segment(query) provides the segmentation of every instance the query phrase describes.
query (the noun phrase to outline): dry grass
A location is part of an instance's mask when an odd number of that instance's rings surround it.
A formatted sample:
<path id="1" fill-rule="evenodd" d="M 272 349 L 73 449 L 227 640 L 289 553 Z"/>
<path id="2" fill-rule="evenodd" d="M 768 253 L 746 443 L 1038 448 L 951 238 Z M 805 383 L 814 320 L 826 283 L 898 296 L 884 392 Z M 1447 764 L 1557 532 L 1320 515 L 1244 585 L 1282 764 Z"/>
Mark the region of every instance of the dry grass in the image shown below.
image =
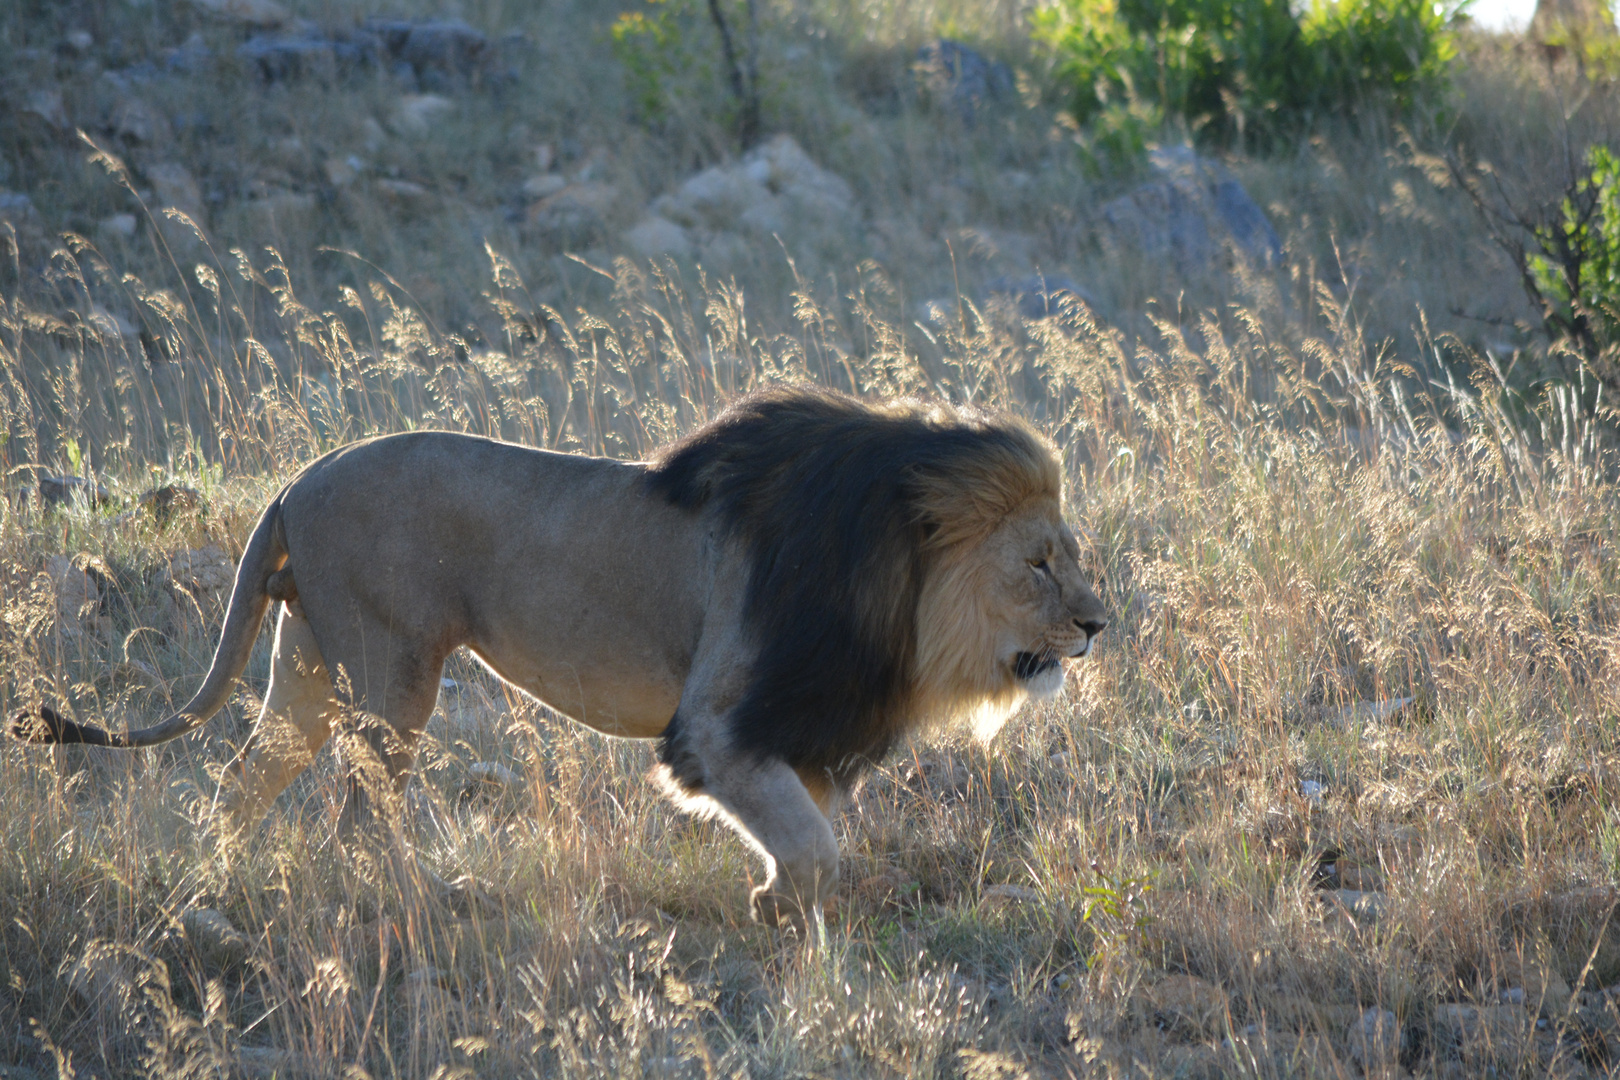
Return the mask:
<path id="1" fill-rule="evenodd" d="M 458 656 L 407 801 L 402 848 L 341 851 L 332 838 L 342 783 L 330 753 L 296 784 L 245 849 L 219 847 L 209 829 L 214 771 L 245 737 L 267 670 L 261 653 L 228 711 L 196 737 L 140 755 L 0 745 L 0 1062 L 64 1076 L 1358 1076 L 1349 1029 L 1368 1006 L 1393 1010 L 1406 1036 L 1398 1067 L 1423 1076 L 1601 1074 L 1620 1039 L 1596 995 L 1533 1015 L 1551 974 L 1588 993 L 1620 981 L 1620 933 L 1610 928 L 1620 870 L 1617 495 L 1608 442 L 1567 387 L 1525 392 L 1522 378 L 1421 322 L 1469 299 L 1517 312 L 1464 208 L 1424 182 L 1423 134 L 1339 133 L 1282 160 L 1235 163 L 1284 231 L 1291 277 L 1221 285 L 1248 305 L 1104 327 L 1084 316 L 1032 324 L 993 304 L 925 336 L 911 323 L 914 299 L 949 286 L 949 230 L 987 221 L 1061 238 L 1052 190 L 1085 182 L 1029 116 L 996 131 L 943 129 L 909 105 L 876 119 L 834 99 L 871 57 L 852 49 L 781 116 L 819 160 L 846 174 L 893 240 L 893 278 L 871 263 L 796 271 L 776 253 L 718 276 L 587 256 L 603 273 L 466 226 L 472 196 L 436 222 L 400 222 L 338 207 L 309 227 L 400 275 L 288 236 L 285 261 L 216 225 L 183 259 L 72 240 L 0 291 L 0 465 L 17 486 L 39 470 L 95 475 L 122 502 L 48 507 L 21 495 L 0 505 L 0 662 L 5 713 L 44 698 L 114 724 L 150 720 L 190 692 L 210 656 L 221 598 L 166 609 L 161 573 L 175 552 L 237 543 L 274 487 L 320 450 L 367 433 L 433 425 L 595 453 L 639 456 L 765 380 L 808 379 L 869 393 L 935 393 L 1026 412 L 1062 446 L 1090 561 L 1116 621 L 1058 704 L 1025 712 L 989 747 L 950 737 L 909 746 L 862 788 L 838 826 L 845 859 L 841 897 L 808 944 L 745 922 L 752 856 L 725 831 L 672 812 L 645 781 L 650 749 L 589 734 L 503 689 Z M 1468 78 L 1523 108 L 1461 106 L 1468 138 L 1530 161 L 1553 83 L 1504 54 L 1482 52 Z M 904 51 L 942 18 L 1015 39 L 1016 5 L 907 8 L 831 3 L 794 10 L 806 21 L 881 22 L 880 47 Z M 652 193 L 708 152 L 722 136 L 626 133 L 614 174 Z M 984 160 L 1039 173 L 1041 186 L 1013 200 L 992 183 L 942 205 L 923 180 Z M 302 116 L 341 135 L 356 97 L 269 99 L 244 131 Z M 464 131 L 495 144 L 552 137 L 549 120 L 470 103 Z M 1533 1006 L 1458 1044 L 1447 1010 L 1518 987 Z M 130 199 L 110 158 L 61 189 L 90 218 Z M 63 609 L 46 561 L 87 555 L 100 583 L 95 610 Z M 183 921 L 197 907 L 221 910 L 248 938 L 242 957 L 212 955 Z M 126 500 L 164 481 L 197 487 L 204 505 L 161 524 Z M 510 765 L 522 781 L 492 798 L 464 797 L 474 764 Z M 1378 917 L 1326 904 L 1323 884 L 1357 885 L 1383 895 Z M 476 880 L 486 901 L 444 902 L 426 874 Z M 497 29 L 528 16 L 493 2 L 468 13 Z M 454 133 L 444 133 L 423 175 L 450 175 Z M 1170 1001 L 1182 975 L 1201 979 L 1198 1008 Z M 998 264 L 965 248 L 958 273 L 987 276 Z M 136 312 L 150 349 L 108 320 Z M 560 27 L 576 28 L 584 10 L 556 4 Z M 1380 719 L 1368 705 L 1413 699 Z"/>
<path id="2" fill-rule="evenodd" d="M 382 284 L 341 314 L 303 309 L 274 264 L 220 282 L 220 310 L 174 309 L 171 363 L 153 368 L 82 326 L 71 332 L 13 299 L 2 329 L 9 466 L 46 462 L 64 433 L 98 447 L 120 493 L 147 485 L 150 465 L 203 486 L 207 509 L 163 527 L 115 508 L 10 503 L 0 530 L 9 708 L 44 697 L 111 719 L 156 716 L 204 667 L 218 608 L 184 626 L 142 627 L 161 556 L 212 538 L 229 545 L 293 465 L 342 438 L 424 422 L 606 453 L 639 454 L 766 378 L 810 378 L 877 392 L 937 392 L 1032 412 L 1064 446 L 1095 569 L 1117 623 L 1062 702 L 1027 714 L 989 748 L 954 741 L 910 747 L 863 788 L 842 823 L 846 882 L 823 932 L 809 947 L 743 922 L 750 857 L 729 835 L 667 810 L 644 780 L 648 748 L 584 734 L 456 661 L 406 817 L 415 860 L 339 851 L 330 839 L 340 786 L 329 758 L 299 783 L 246 851 L 219 849 L 207 831 L 213 767 L 245 736 L 262 659 L 230 712 L 200 736 L 153 754 L 0 748 L 4 1054 L 43 1067 L 59 1052 L 84 1074 L 245 1072 L 524 1075 L 1009 1075 L 1031 1072 L 1344 1074 L 1349 1019 L 1377 1003 L 1423 1034 L 1440 1002 L 1494 999 L 1523 953 L 1592 988 L 1620 979 L 1620 940 L 1605 930 L 1615 869 L 1615 495 L 1590 424 L 1550 400 L 1525 422 L 1482 361 L 1475 382 L 1420 395 L 1410 372 L 1375 364 L 1342 311 L 1326 310 L 1331 337 L 1291 337 L 1238 315 L 1234 332 L 1203 326 L 1204 350 L 1128 351 L 1117 332 L 973 315 L 920 356 L 877 300 L 850 325 L 805 287 L 797 335 L 746 337 L 737 295 L 620 265 L 613 306 L 599 318 L 535 308 L 510 265 L 493 277 L 509 351 L 458 349 Z M 88 553 L 107 577 L 109 634 L 80 629 L 38 569 L 54 553 Z M 1325 913 L 1313 885 L 1325 860 L 1380 880 L 1390 906 L 1376 923 Z M 247 961 L 222 967 L 191 944 L 180 919 L 193 907 L 219 908 L 252 939 Z M 1226 1007 L 1190 1026 L 1150 1004 L 1154 985 L 1179 972 L 1223 988 Z M 1575 1049 L 1544 1038 L 1486 1050 L 1498 1068 L 1584 1068 Z M 521 786 L 489 805 L 461 799 L 471 765 L 493 759 L 520 769 Z M 74 963 L 101 950 L 124 988 L 122 1005 L 87 1002 Z M 422 884 L 422 867 L 447 879 L 471 874 L 492 902 L 456 911 Z M 1461 1064 L 1441 1039 L 1413 1042 L 1406 1064 L 1426 1073 Z M 1342 707 L 1409 696 L 1415 703 L 1381 723 L 1344 718 Z M 89 295 L 119 284 L 85 251 L 77 261 Z M 276 331 L 249 341 L 253 305 Z"/>

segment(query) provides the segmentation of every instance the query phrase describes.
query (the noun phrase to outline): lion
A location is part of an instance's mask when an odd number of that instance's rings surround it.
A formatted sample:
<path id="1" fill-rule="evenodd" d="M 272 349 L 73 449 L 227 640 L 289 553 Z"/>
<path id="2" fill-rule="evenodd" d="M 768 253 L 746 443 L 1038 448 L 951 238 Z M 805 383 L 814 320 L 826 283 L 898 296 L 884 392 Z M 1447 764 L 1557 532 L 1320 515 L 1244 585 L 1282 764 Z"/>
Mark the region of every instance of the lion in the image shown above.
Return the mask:
<path id="1" fill-rule="evenodd" d="M 160 725 L 119 734 L 69 721 L 47 707 L 16 717 L 12 734 L 32 742 L 147 747 L 192 732 L 219 711 L 247 664 L 265 612 L 279 602 L 269 687 L 252 734 L 222 775 L 218 801 L 242 827 L 257 823 L 348 715 L 354 716 L 398 796 L 436 702 L 445 660 L 463 646 L 506 683 L 603 734 L 657 741 L 655 778 L 682 807 L 723 819 L 764 857 L 767 878 L 750 896 L 756 920 L 801 924 L 837 886 L 839 860 L 831 819 L 854 782 L 910 730 L 963 717 L 988 736 L 1029 698 L 1051 698 L 1064 685 L 1064 661 L 1086 655 L 1108 620 L 1081 571 L 1076 540 L 1064 523 L 1063 474 L 1051 445 L 1017 417 L 905 400 L 873 405 L 827 390 L 791 386 L 755 392 L 645 463 L 539 450 L 476 436 L 424 430 L 350 443 L 314 461 L 278 492 L 255 524 L 237 571 L 217 651 L 196 696 Z M 342 826 L 376 812 L 351 760 Z"/>

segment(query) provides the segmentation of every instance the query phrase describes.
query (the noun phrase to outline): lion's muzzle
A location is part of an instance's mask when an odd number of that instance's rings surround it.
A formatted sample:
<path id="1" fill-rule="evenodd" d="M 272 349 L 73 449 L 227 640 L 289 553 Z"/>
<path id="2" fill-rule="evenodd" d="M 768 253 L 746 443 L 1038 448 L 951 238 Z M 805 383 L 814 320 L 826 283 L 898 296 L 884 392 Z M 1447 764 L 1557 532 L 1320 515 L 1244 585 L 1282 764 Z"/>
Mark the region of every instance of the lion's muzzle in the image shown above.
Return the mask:
<path id="1" fill-rule="evenodd" d="M 1018 679 L 1027 682 L 1048 671 L 1059 666 L 1060 662 L 1057 656 L 1049 651 L 1044 651 L 1040 653 L 1020 652 L 1016 654 L 1013 665 L 1014 673 Z"/>

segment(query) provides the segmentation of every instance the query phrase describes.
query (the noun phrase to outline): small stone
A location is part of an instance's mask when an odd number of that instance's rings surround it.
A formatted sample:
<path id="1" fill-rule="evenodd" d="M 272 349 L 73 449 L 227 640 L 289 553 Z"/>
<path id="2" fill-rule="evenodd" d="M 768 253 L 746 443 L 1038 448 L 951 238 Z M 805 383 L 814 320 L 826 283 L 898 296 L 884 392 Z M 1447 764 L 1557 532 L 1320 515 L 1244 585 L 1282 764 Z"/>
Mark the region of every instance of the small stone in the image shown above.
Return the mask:
<path id="1" fill-rule="evenodd" d="M 415 968 L 405 978 L 406 984 L 413 987 L 432 986 L 447 986 L 450 982 L 450 975 L 445 971 L 434 966 L 423 965 Z"/>
<path id="2" fill-rule="evenodd" d="M 1505 986 L 1504 995 L 1515 995 L 1509 1002 L 1526 1006 L 1544 1017 L 1558 1017 L 1564 1014 L 1570 1003 L 1572 991 L 1567 981 L 1542 959 L 1534 955 L 1524 956 L 1511 953 L 1503 957 L 1497 974 Z"/>
<path id="3" fill-rule="evenodd" d="M 982 892 L 982 900 L 985 906 L 995 910 L 1003 910 L 1011 907 L 1037 904 L 1040 900 L 1040 894 L 1032 888 L 1011 884 L 993 884 L 985 887 Z"/>
<path id="4" fill-rule="evenodd" d="M 353 183 L 364 169 L 364 162 L 354 154 L 346 157 L 329 156 L 323 163 L 323 170 L 329 182 L 335 187 L 341 188 Z"/>
<path id="5" fill-rule="evenodd" d="M 528 227 L 540 233 L 559 237 L 566 242 L 577 243 L 600 232 L 606 219 L 611 216 L 620 196 L 617 190 L 609 184 L 593 181 L 576 181 L 550 196 L 535 203 L 528 209 L 526 223 Z"/>
<path id="6" fill-rule="evenodd" d="M 217 544 L 208 544 L 201 548 L 183 551 L 173 556 L 159 576 L 159 582 L 173 585 L 195 594 L 221 594 L 228 591 L 234 582 L 235 572 L 234 564 Z"/>
<path id="7" fill-rule="evenodd" d="M 188 939 L 203 961 L 216 969 L 228 969 L 236 967 L 246 960 L 251 951 L 251 940 L 235 927 L 225 915 L 217 910 L 208 908 L 194 908 L 184 913 L 181 920 Z"/>
<path id="8" fill-rule="evenodd" d="M 453 109 L 453 101 L 441 95 L 428 93 L 407 95 L 401 98 L 396 109 L 396 126 L 399 131 L 415 134 L 425 134 L 442 118 Z"/>
<path id="9" fill-rule="evenodd" d="M 476 804 L 488 804 L 497 802 L 510 793 L 514 792 L 522 783 L 521 778 L 515 771 L 497 762 L 477 762 L 469 768 L 459 796 L 459 804 L 464 807 Z"/>
<path id="10" fill-rule="evenodd" d="M 418 204 L 430 198 L 432 193 L 424 186 L 409 180 L 391 179 L 384 178 L 376 181 L 376 188 L 379 193 L 391 201 L 400 204 Z"/>
<path id="11" fill-rule="evenodd" d="M 111 622 L 103 612 L 103 591 L 111 582 L 92 556 L 81 554 L 75 558 L 59 554 L 46 560 L 45 571 L 55 585 L 58 626 L 73 635 L 81 631 L 107 636 L 112 631 Z"/>
<path id="12" fill-rule="evenodd" d="M 1460 1048 L 1477 1052 L 1510 1050 L 1518 1045 L 1530 1033 L 1532 1016 L 1525 1008 L 1515 1005 L 1478 1006 L 1452 1003 L 1437 1006 L 1433 1014 L 1437 1034 Z"/>
<path id="13" fill-rule="evenodd" d="M 112 501 L 112 493 L 104 486 L 77 476 L 40 474 L 36 479 L 41 502 L 47 506 L 58 506 L 72 502 L 82 500 L 96 506 L 103 506 Z"/>
<path id="14" fill-rule="evenodd" d="M 1103 244 L 1174 267 L 1183 278 L 1194 279 L 1229 269 L 1228 255 L 1233 252 L 1260 266 L 1274 266 L 1281 258 L 1281 240 L 1261 209 L 1223 165 L 1201 157 L 1187 146 L 1157 147 L 1149 156 L 1158 178 L 1097 208 Z"/>
<path id="15" fill-rule="evenodd" d="M 1210 1036 L 1221 1027 L 1228 1010 L 1227 997 L 1223 990 L 1204 980 L 1191 975 L 1172 975 L 1147 988 L 1147 1001 L 1155 1019 L 1163 1026 L 1169 1028 L 1181 1027 Z"/>
<path id="16" fill-rule="evenodd" d="M 919 48 L 914 68 L 923 86 L 935 100 L 951 108 L 966 123 L 973 123 L 980 109 L 995 102 L 1009 100 L 1015 96 L 1016 84 L 1012 70 L 1005 64 L 990 60 L 967 45 L 948 39 L 940 39 Z"/>
<path id="17" fill-rule="evenodd" d="M 985 289 L 989 294 L 1009 296 L 1016 304 L 1020 314 L 1026 319 L 1034 321 L 1060 315 L 1066 304 L 1095 309 L 1095 300 L 1069 278 L 1036 274 L 1024 277 L 1002 276 L 990 281 Z"/>
<path id="18" fill-rule="evenodd" d="M 109 126 L 113 134 L 131 143 L 151 146 L 166 142 L 172 137 L 172 129 L 167 118 L 160 112 L 140 97 L 125 96 L 120 98 L 112 113 Z"/>
<path id="19" fill-rule="evenodd" d="M 542 199 L 555 194 L 568 186 L 568 180 L 559 173 L 550 172 L 531 177 L 522 184 L 522 192 L 530 198 Z"/>
<path id="20" fill-rule="evenodd" d="M 353 60 L 350 50 L 341 47 L 339 43 L 321 36 L 304 33 L 267 33 L 254 35 L 235 49 L 239 59 L 254 66 L 263 80 L 269 84 L 301 77 L 310 77 L 329 83 L 335 79 L 344 63 Z"/>
<path id="21" fill-rule="evenodd" d="M 690 258 L 693 249 L 689 234 L 680 226 L 658 215 L 647 215 L 625 234 L 626 243 L 637 254 L 645 258 L 668 256 L 679 258 Z"/>
<path id="22" fill-rule="evenodd" d="M 30 92 L 25 100 L 22 111 L 33 115 L 44 121 L 50 128 L 64 131 L 70 124 L 63 96 L 60 91 L 52 89 L 41 89 Z"/>
<path id="23" fill-rule="evenodd" d="M 484 783 L 491 783 L 506 787 L 514 787 L 521 783 L 521 779 L 515 771 L 504 765 L 496 762 L 477 762 L 468 769 L 469 779 Z"/>
<path id="24" fill-rule="evenodd" d="M 1359 725 L 1381 723 L 1394 719 L 1415 701 L 1413 697 L 1374 701 L 1358 701 L 1342 707 L 1321 707 L 1318 715 L 1321 722 L 1330 726 L 1343 729 Z"/>
<path id="25" fill-rule="evenodd" d="M 67 985 L 96 1015 L 106 1030 L 122 1032 L 128 1030 L 128 1024 L 146 1009 L 142 990 L 153 984 L 167 988 L 167 971 L 159 961 L 136 947 L 97 940 L 90 943 L 68 971 L 66 977 Z"/>
<path id="26" fill-rule="evenodd" d="M 203 225 L 203 202 L 199 186 L 189 170 L 182 165 L 172 162 L 148 164 L 143 171 L 152 188 L 159 204 L 154 210 L 174 209 L 183 212 L 199 225 Z"/>
<path id="27" fill-rule="evenodd" d="M 249 200 L 242 206 L 254 234 L 267 239 L 302 241 L 313 230 L 318 203 L 312 194 L 271 189 L 261 197 Z"/>
<path id="28" fill-rule="evenodd" d="M 412 26 L 396 54 L 412 67 L 419 78 L 433 72 L 462 76 L 470 74 L 479 67 L 489 47 L 486 36 L 462 20 L 428 20 Z"/>
<path id="29" fill-rule="evenodd" d="M 140 493 L 139 499 L 134 500 L 134 505 L 145 513 L 160 529 L 179 513 L 196 513 L 203 508 L 203 493 L 194 487 L 187 487 L 183 484 L 165 484 Z"/>
<path id="30" fill-rule="evenodd" d="M 95 41 L 93 35 L 84 29 L 78 29 L 69 32 L 64 36 L 63 43 L 68 50 L 78 55 L 83 55 L 87 53 L 93 48 Z"/>
<path id="31" fill-rule="evenodd" d="M 1364 892 L 1379 892 L 1383 884 L 1383 876 L 1377 868 L 1340 860 L 1337 866 L 1337 874 L 1341 888 Z"/>
<path id="32" fill-rule="evenodd" d="M 917 891 L 917 882 L 908 874 L 897 868 L 891 868 L 861 880 L 856 887 L 860 893 L 880 902 L 896 903 L 914 895 Z"/>
<path id="33" fill-rule="evenodd" d="M 220 19 L 261 28 L 274 28 L 282 25 L 290 19 L 290 13 L 274 0 L 191 0 L 194 7 L 207 14 Z"/>
<path id="34" fill-rule="evenodd" d="M 1347 1039 L 1352 1060 L 1370 1075 L 1394 1065 L 1401 1051 L 1402 1033 L 1395 1014 L 1390 1011 L 1373 1007 L 1367 1009 L 1351 1027 Z"/>
<path id="35" fill-rule="evenodd" d="M 292 1076 L 307 1075 L 321 1071 L 315 1067 L 316 1063 L 293 1052 L 276 1048 L 239 1046 L 236 1051 L 236 1066 L 245 1080 L 284 1080 Z"/>
<path id="36" fill-rule="evenodd" d="M 98 231 L 105 236 L 126 240 L 134 237 L 138 224 L 136 216 L 129 213 L 116 213 L 100 220 L 97 227 Z"/>
<path id="37" fill-rule="evenodd" d="M 1322 803 L 1327 789 L 1322 783 L 1314 780 L 1303 780 L 1300 786 L 1300 794 L 1306 801 L 1314 806 L 1318 806 Z"/>
<path id="38" fill-rule="evenodd" d="M 1349 914 L 1359 923 L 1375 924 L 1387 916 L 1391 907 L 1391 899 L 1384 893 L 1363 891 L 1351 889 L 1339 889 L 1325 892 L 1321 894 L 1323 898 Z"/>

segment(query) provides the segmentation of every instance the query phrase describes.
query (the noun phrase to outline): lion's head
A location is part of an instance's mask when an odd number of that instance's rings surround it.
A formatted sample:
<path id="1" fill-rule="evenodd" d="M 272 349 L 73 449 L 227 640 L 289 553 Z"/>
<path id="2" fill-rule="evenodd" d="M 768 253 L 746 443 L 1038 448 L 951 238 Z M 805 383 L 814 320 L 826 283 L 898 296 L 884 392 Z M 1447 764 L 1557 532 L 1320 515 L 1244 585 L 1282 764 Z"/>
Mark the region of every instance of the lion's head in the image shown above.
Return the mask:
<path id="1" fill-rule="evenodd" d="M 1027 697 L 1051 698 L 1061 690 L 1065 676 L 1063 660 L 1085 656 L 1107 622 L 1105 609 L 1081 573 L 1077 540 L 1063 521 L 1061 501 L 1045 493 L 1028 497 L 987 527 L 983 535 L 946 549 L 920 595 L 917 680 L 936 713 L 950 717 L 970 715 L 977 733 L 988 738 Z"/>
<path id="2" fill-rule="evenodd" d="M 1083 580 L 1074 539 L 1062 520 L 1062 472 L 1051 446 L 1026 423 L 1012 416 L 907 401 L 874 406 L 821 389 L 772 389 L 744 398 L 715 421 L 665 451 L 648 472 L 651 489 L 677 505 L 714 516 L 720 528 L 749 551 L 750 569 L 744 618 L 757 649 L 750 686 L 731 715 L 734 738 L 763 756 L 847 778 L 882 755 L 909 727 L 932 720 L 972 716 L 980 731 L 997 725 L 1029 695 L 1051 696 L 1062 686 L 1064 658 L 1083 656 L 1106 621 L 1102 605 Z"/>

